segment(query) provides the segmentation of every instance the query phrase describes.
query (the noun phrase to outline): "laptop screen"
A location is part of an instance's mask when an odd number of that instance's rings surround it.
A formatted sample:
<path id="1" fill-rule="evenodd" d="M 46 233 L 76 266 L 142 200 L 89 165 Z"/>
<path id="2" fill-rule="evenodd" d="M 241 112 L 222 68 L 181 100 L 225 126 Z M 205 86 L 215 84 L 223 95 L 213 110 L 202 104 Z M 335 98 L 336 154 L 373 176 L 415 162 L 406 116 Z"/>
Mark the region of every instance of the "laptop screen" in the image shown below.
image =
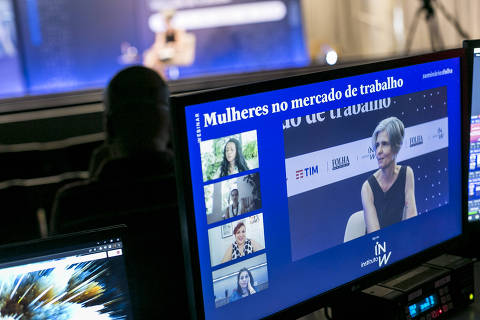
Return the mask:
<path id="1" fill-rule="evenodd" d="M 40 245 L 34 245 L 29 249 L 27 244 L 18 245 L 18 251 L 30 251 L 19 258 L 7 259 L 3 258 L 0 264 L 0 318 L 17 319 L 25 318 L 34 319 L 132 319 L 131 307 L 126 274 L 126 268 L 124 256 L 124 243 L 120 234 L 113 238 L 113 234 L 104 235 L 100 232 L 96 238 L 91 235 L 57 238 L 52 240 L 48 240 Z"/>

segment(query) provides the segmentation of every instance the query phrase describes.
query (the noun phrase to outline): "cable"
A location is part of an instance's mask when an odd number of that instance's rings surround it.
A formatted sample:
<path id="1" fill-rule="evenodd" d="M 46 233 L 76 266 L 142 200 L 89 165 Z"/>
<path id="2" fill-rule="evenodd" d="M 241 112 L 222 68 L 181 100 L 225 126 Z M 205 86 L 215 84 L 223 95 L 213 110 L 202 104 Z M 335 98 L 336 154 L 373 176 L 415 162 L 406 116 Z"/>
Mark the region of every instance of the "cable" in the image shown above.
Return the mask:
<path id="1" fill-rule="evenodd" d="M 437 6 L 443 14 L 448 21 L 453 25 L 458 33 L 463 37 L 467 39 L 470 39 L 470 36 L 464 31 L 460 25 L 460 24 L 456 18 L 449 14 L 443 5 L 440 1 L 435 1 L 435 2 Z"/>

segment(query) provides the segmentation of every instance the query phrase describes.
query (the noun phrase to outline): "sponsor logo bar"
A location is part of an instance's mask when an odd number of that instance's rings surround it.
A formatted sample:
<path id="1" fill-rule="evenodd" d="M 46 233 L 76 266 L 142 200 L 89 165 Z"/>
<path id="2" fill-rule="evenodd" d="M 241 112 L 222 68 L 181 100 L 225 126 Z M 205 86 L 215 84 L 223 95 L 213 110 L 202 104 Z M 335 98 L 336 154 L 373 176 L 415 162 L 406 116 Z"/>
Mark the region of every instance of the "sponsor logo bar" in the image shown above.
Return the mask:
<path id="1" fill-rule="evenodd" d="M 371 171 L 378 169 L 378 165 L 371 142 L 371 137 L 360 140 L 286 159 L 287 196 L 292 196 Z M 398 162 L 413 158 L 448 147 L 448 118 L 443 118 L 406 128 L 403 145 L 397 157 Z"/>

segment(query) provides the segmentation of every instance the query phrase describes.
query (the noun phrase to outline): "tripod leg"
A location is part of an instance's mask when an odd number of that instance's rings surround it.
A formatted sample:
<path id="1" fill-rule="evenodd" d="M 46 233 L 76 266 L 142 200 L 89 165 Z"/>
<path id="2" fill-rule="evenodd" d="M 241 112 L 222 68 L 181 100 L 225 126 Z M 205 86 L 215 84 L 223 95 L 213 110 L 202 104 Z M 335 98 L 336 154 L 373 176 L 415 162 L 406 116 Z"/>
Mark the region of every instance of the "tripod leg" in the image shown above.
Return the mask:
<path id="1" fill-rule="evenodd" d="M 427 21 L 428 26 L 430 35 L 430 39 L 432 51 L 435 51 L 440 50 L 444 48 L 444 44 L 443 39 L 440 33 L 439 27 L 438 20 L 436 15 L 432 15 Z"/>
<path id="2" fill-rule="evenodd" d="M 435 1 L 435 3 L 447 20 L 448 21 L 453 25 L 459 35 L 466 39 L 470 39 L 470 36 L 464 31 L 460 25 L 460 24 L 456 18 L 449 14 L 443 5 L 440 1 Z"/>
<path id="3" fill-rule="evenodd" d="M 405 54 L 408 55 L 410 51 L 413 39 L 414 34 L 419 21 L 420 15 L 423 9 L 424 8 L 419 8 L 416 12 L 408 32 L 407 35 L 406 41 L 406 45 Z"/>

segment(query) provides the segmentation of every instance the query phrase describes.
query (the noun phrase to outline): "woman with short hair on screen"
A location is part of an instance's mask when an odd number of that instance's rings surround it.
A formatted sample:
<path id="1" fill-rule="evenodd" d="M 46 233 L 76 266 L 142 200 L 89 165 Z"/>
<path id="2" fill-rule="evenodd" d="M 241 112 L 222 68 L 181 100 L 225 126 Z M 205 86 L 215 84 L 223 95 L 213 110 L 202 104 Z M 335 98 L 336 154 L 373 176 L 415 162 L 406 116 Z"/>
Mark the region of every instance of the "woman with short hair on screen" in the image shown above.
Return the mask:
<path id="1" fill-rule="evenodd" d="M 398 118 L 394 117 L 383 119 L 376 127 L 372 135 L 372 142 L 379 168 L 376 172 L 371 175 L 363 184 L 361 191 L 361 196 L 367 233 L 370 233 L 395 223 L 408 219 L 417 215 L 414 186 L 414 176 L 413 171 L 409 166 L 399 165 L 395 161 L 403 143 L 404 133 L 404 125 Z"/>
<path id="2" fill-rule="evenodd" d="M 229 302 L 232 302 L 248 296 L 256 293 L 256 290 L 253 285 L 254 281 L 253 277 L 250 271 L 246 268 L 241 268 L 237 275 L 237 287 L 233 290 L 232 294 L 229 298 Z"/>
<path id="3" fill-rule="evenodd" d="M 223 159 L 219 168 L 217 172 L 217 177 L 222 177 L 230 175 L 249 170 L 249 168 L 243 154 L 241 145 L 239 141 L 235 138 L 230 138 L 227 142 L 224 147 L 223 155 Z"/>
<path id="4" fill-rule="evenodd" d="M 260 250 L 261 248 L 259 244 L 255 241 L 246 237 L 246 228 L 244 222 L 239 222 L 235 227 L 233 233 L 235 237 L 235 240 L 232 245 L 228 247 L 225 253 L 223 258 L 222 263 L 230 261 L 242 257 Z"/>

